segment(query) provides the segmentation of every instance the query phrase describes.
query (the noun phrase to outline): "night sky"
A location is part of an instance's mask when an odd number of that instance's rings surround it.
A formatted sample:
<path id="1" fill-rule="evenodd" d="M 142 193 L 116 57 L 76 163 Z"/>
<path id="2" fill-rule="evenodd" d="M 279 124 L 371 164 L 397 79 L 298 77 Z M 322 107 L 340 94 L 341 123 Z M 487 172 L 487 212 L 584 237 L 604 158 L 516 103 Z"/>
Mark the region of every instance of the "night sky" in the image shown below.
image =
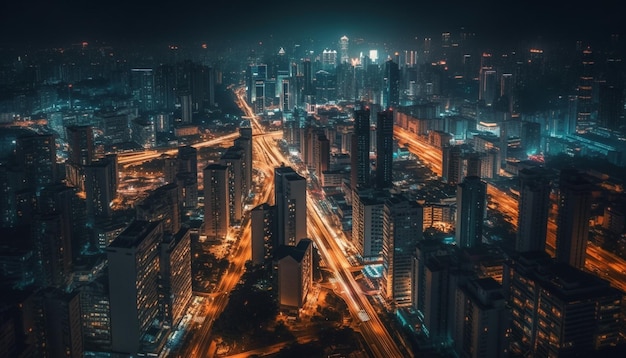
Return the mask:
<path id="1" fill-rule="evenodd" d="M 540 38 L 553 40 L 605 38 L 612 33 L 624 33 L 626 17 L 619 7 L 619 0 L 596 0 L 588 2 L 589 7 L 584 7 L 577 2 L 551 1 L 508 1 L 504 0 L 472 1 L 370 0 L 356 1 L 326 0 L 304 1 L 268 0 L 249 1 L 233 0 L 177 1 L 161 2 L 141 0 L 80 1 L 74 0 L 13 0 L 0 3 L 0 44 L 43 44 L 50 45 L 71 41 L 150 42 L 194 40 L 254 40 L 272 35 L 276 38 L 284 36 L 328 36 L 335 38 L 343 34 L 355 36 L 387 38 L 431 35 L 447 31 L 456 32 L 462 27 L 486 39 L 504 41 L 530 40 Z"/>

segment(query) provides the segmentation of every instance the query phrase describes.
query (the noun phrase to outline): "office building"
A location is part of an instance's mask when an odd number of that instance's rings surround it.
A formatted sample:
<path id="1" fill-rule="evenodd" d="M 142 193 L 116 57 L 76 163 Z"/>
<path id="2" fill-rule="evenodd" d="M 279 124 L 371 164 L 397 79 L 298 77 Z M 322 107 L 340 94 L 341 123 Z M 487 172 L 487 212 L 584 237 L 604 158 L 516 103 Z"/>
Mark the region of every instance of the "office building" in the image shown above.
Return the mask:
<path id="1" fill-rule="evenodd" d="M 251 255 L 252 263 L 256 265 L 264 265 L 270 257 L 276 245 L 275 236 L 276 238 L 275 219 L 275 207 L 265 203 L 253 208 L 250 215 L 251 223 Z"/>
<path id="2" fill-rule="evenodd" d="M 148 330 L 157 318 L 159 313 L 158 286 L 159 264 L 159 245 L 163 238 L 161 222 L 134 221 L 131 225 L 118 236 L 106 249 L 109 266 L 109 277 L 112 351 L 117 353 L 130 354 L 140 353 L 142 341 Z"/>
<path id="3" fill-rule="evenodd" d="M 621 316 L 622 292 L 612 287 L 608 282 L 593 275 L 563 263 L 554 262 L 546 253 L 533 252 L 521 254 L 504 263 L 504 276 L 503 284 L 510 309 L 512 321 L 511 332 L 511 353 L 540 357 L 599 356 L 598 350 L 616 345 L 620 339 L 619 329 Z"/>
<path id="4" fill-rule="evenodd" d="M 57 183 L 46 186 L 42 189 L 37 200 L 37 208 L 36 212 L 43 215 L 59 215 L 61 222 L 62 241 L 56 243 L 61 249 L 66 260 L 74 260 L 80 256 L 83 251 L 88 251 L 92 248 L 91 243 L 88 238 L 86 227 L 85 202 L 77 194 L 76 188 L 67 186 L 62 183 Z"/>
<path id="5" fill-rule="evenodd" d="M 221 164 L 228 167 L 228 183 L 230 224 L 233 225 L 241 223 L 245 198 L 243 190 L 244 188 L 244 173 L 246 169 L 244 166 L 244 154 L 242 149 L 235 147 L 230 147 L 222 154 L 220 161 Z"/>
<path id="6" fill-rule="evenodd" d="M 36 133 L 19 136 L 16 141 L 16 157 L 18 166 L 24 173 L 24 186 L 32 189 L 37 190 L 48 184 L 55 183 L 58 179 L 56 161 L 56 148 L 53 134 L 37 134 Z"/>
<path id="7" fill-rule="evenodd" d="M 485 211 L 486 197 L 486 183 L 481 180 L 480 177 L 472 176 L 467 176 L 457 188 L 457 205 L 455 235 L 455 241 L 457 246 L 463 248 L 470 248 L 478 246 L 482 243 L 482 230 Z"/>
<path id="8" fill-rule="evenodd" d="M 418 243 L 423 237 L 423 209 L 421 205 L 403 196 L 393 196 L 385 201 L 383 220 L 383 240 L 382 253 L 383 267 L 381 287 L 381 294 L 387 301 L 396 307 L 406 307 L 411 305 L 412 295 L 412 284 L 411 280 L 412 274 L 412 258 Z"/>
<path id="9" fill-rule="evenodd" d="M 116 196 L 118 184 L 117 158 L 114 156 L 108 156 L 83 167 L 85 175 L 86 211 L 88 220 L 92 221 L 100 217 L 110 217 L 112 213 L 110 204 Z"/>
<path id="10" fill-rule="evenodd" d="M 355 110 L 354 115 L 354 131 L 352 135 L 352 142 L 350 151 L 351 161 L 351 188 L 366 187 L 370 185 L 370 163 L 369 159 L 370 139 L 370 111 L 368 107 Z"/>
<path id="11" fill-rule="evenodd" d="M 593 53 L 590 47 L 586 47 L 582 52 L 580 71 L 577 90 L 577 104 L 576 125 L 576 129 L 583 130 L 592 124 L 593 100 L 593 91 L 594 75 L 593 77 L 594 64 Z"/>
<path id="12" fill-rule="evenodd" d="M 394 124 L 393 119 L 393 110 L 387 110 L 382 112 L 377 113 L 376 139 L 376 170 L 375 174 L 376 182 L 376 187 L 379 189 L 390 188 L 393 184 L 393 128 Z"/>
<path id="13" fill-rule="evenodd" d="M 181 226 L 181 221 L 179 197 L 179 192 L 177 184 L 172 183 L 161 186 L 153 191 L 139 203 L 135 207 L 137 220 L 150 221 L 162 221 L 163 231 L 172 234 L 177 233 Z"/>
<path id="14" fill-rule="evenodd" d="M 279 167 L 274 169 L 275 191 L 275 198 L 278 244 L 283 245 L 296 246 L 299 241 L 307 236 L 307 225 L 306 221 L 307 217 L 306 191 L 307 185 L 306 179 L 298 174 L 290 167 Z"/>
<path id="15" fill-rule="evenodd" d="M 223 239 L 226 237 L 230 223 L 229 207 L 228 166 L 217 164 L 210 164 L 205 167 L 203 172 L 204 182 L 204 234 L 209 238 L 214 240 Z"/>
<path id="16" fill-rule="evenodd" d="M 69 148 L 68 159 L 68 163 L 79 165 L 90 165 L 95 158 L 93 126 L 83 125 L 85 126 L 70 126 L 66 127 L 67 139 Z"/>
<path id="17" fill-rule="evenodd" d="M 516 251 L 520 252 L 539 251 L 544 252 L 547 232 L 547 225 L 550 203 L 550 182 L 545 169 L 537 167 L 520 170 L 519 176 L 520 190 L 518 205 L 518 226 L 516 244 Z"/>
<path id="18" fill-rule="evenodd" d="M 245 132 L 246 131 L 241 132 L 243 128 L 240 128 L 240 137 L 234 140 L 234 147 L 241 148 L 242 158 L 241 162 L 242 166 L 242 191 L 244 198 L 248 197 L 252 188 L 253 167 L 252 154 L 253 153 L 252 146 L 252 139 L 251 132 L 249 138 Z"/>
<path id="19" fill-rule="evenodd" d="M 559 179 L 559 191 L 557 224 L 556 245 L 556 260 L 565 263 L 582 270 L 585 266 L 585 262 L 587 242 L 589 238 L 589 224 L 591 205 L 591 193 L 592 187 L 590 182 L 585 178 L 583 174 L 573 168 L 566 168 L 561 171 Z"/>
<path id="20" fill-rule="evenodd" d="M 353 190 L 352 199 L 352 235 L 351 240 L 359 255 L 365 260 L 379 259 L 382 255 L 383 237 L 383 221 L 384 203 L 389 194 L 384 191 L 369 189 L 361 189 L 359 190 Z"/>
<path id="21" fill-rule="evenodd" d="M 383 84 L 383 104 L 384 109 L 392 109 L 400 105 L 400 72 L 398 63 L 390 59 L 386 61 L 384 65 Z"/>
<path id="22" fill-rule="evenodd" d="M 278 301 L 280 309 L 297 315 L 299 311 L 304 305 L 312 284 L 313 278 L 313 244 L 311 240 L 307 238 L 302 238 L 296 246 L 281 245 L 277 250 L 274 256 L 275 266 L 277 270 L 278 292 Z"/>
<path id="23" fill-rule="evenodd" d="M 451 185 L 456 185 L 460 183 L 463 177 L 463 166 L 462 151 L 460 146 L 453 146 L 447 145 L 442 148 L 442 177 L 444 181 Z"/>
<path id="24" fill-rule="evenodd" d="M 189 228 L 184 227 L 174 234 L 165 235 L 163 240 L 160 244 L 160 255 L 159 286 L 160 318 L 163 325 L 174 328 L 178 325 L 186 312 L 192 297 L 191 249 L 191 233 Z"/>
<path id="25" fill-rule="evenodd" d="M 54 288 L 47 288 L 41 291 L 44 321 L 44 340 L 43 349 L 46 357 L 59 357 L 82 358 L 84 353 L 83 342 L 83 335 L 81 323 L 81 316 L 80 295 L 76 292 L 66 292 L 60 289 Z"/>
<path id="26" fill-rule="evenodd" d="M 508 352 L 508 338 L 509 322 L 506 302 L 501 285 L 491 277 L 479 279 L 474 279 L 457 287 L 455 295 L 455 319 L 453 335 L 455 352 L 458 357 L 479 358 L 487 357 L 496 358 L 506 356 Z"/>

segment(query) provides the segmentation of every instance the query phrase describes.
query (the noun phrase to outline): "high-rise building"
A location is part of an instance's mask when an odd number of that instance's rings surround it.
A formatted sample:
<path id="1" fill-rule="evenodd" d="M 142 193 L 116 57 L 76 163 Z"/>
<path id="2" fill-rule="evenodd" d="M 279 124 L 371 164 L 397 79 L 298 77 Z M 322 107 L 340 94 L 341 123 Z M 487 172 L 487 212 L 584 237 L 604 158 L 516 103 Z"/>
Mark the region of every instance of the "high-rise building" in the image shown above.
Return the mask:
<path id="1" fill-rule="evenodd" d="M 607 282 L 591 274 L 562 263 L 555 263 L 547 253 L 532 252 L 521 254 L 504 263 L 503 287 L 511 312 L 512 323 L 511 330 L 511 353 L 539 357 L 598 356 L 598 350 L 615 345 L 619 342 L 622 293 Z"/>
<path id="2" fill-rule="evenodd" d="M 462 151 L 460 146 L 451 146 L 449 145 L 442 148 L 442 176 L 444 181 L 451 185 L 455 185 L 461 182 L 463 175 L 463 168 Z"/>
<path id="3" fill-rule="evenodd" d="M 46 288 L 42 293 L 42 301 L 44 320 L 44 330 L 45 342 L 44 346 L 45 356 L 50 357 L 61 357 L 78 358 L 83 357 L 83 334 L 81 324 L 81 316 L 80 297 L 77 292 L 66 292 L 60 289 L 54 288 Z"/>
<path id="4" fill-rule="evenodd" d="M 307 225 L 306 221 L 307 217 L 306 192 L 307 185 L 306 179 L 298 174 L 290 167 L 279 167 L 274 169 L 275 191 L 275 201 L 277 220 L 277 241 L 279 245 L 286 245 L 293 246 L 297 245 L 299 241 L 307 236 Z"/>
<path id="5" fill-rule="evenodd" d="M 242 182 L 242 192 L 245 199 L 249 194 L 252 189 L 252 168 L 253 164 L 252 157 L 252 144 L 251 133 L 249 137 L 243 134 L 240 127 L 240 137 L 234 140 L 234 147 L 241 148 L 242 158 L 242 173 L 243 177 Z"/>
<path id="6" fill-rule="evenodd" d="M 197 199 L 198 195 L 197 190 L 198 186 L 197 182 L 198 178 L 197 159 L 197 149 L 191 146 L 180 146 L 178 149 L 176 178 L 175 179 L 179 189 L 179 198 L 184 208 L 195 208 L 198 203 Z"/>
<path id="7" fill-rule="evenodd" d="M 397 307 L 406 307 L 411 305 L 412 295 L 412 284 L 411 280 L 412 274 L 412 258 L 418 243 L 423 237 L 423 209 L 420 204 L 403 196 L 393 196 L 385 202 L 383 217 L 383 238 L 382 255 L 383 265 L 381 289 L 382 296 L 389 302 Z"/>
<path id="8" fill-rule="evenodd" d="M 457 186 L 457 208 L 456 217 L 455 240 L 457 246 L 463 248 L 470 248 L 478 246 L 482 243 L 482 230 L 485 210 L 486 194 L 486 183 L 481 180 L 480 177 L 473 176 L 469 176 L 464 178 L 463 182 Z"/>
<path id="9" fill-rule="evenodd" d="M 85 204 L 83 200 L 78 197 L 76 188 L 67 186 L 61 182 L 44 187 L 41 191 L 37 201 L 37 213 L 45 215 L 59 215 L 61 220 L 62 242 L 55 243 L 62 246 L 60 247 L 66 260 L 74 260 L 78 258 L 84 250 L 90 250 L 86 228 Z"/>
<path id="10" fill-rule="evenodd" d="M 106 249 L 109 267 L 110 309 L 111 335 L 112 339 L 111 350 L 118 353 L 129 354 L 136 354 L 141 351 L 142 340 L 158 316 L 159 310 L 158 289 L 159 261 L 159 245 L 163 237 L 161 222 L 134 221 L 131 225 L 118 236 Z"/>
<path id="11" fill-rule="evenodd" d="M 53 134 L 34 134 L 23 135 L 17 138 L 16 143 L 16 156 L 18 165 L 24 173 L 25 186 L 32 189 L 37 190 L 48 184 L 56 182 L 58 177 L 56 163 L 56 148 Z"/>
<path id="12" fill-rule="evenodd" d="M 348 54 L 349 44 L 349 38 L 345 35 L 340 38 L 339 42 L 340 50 L 340 62 L 341 64 L 350 63 L 349 52 Z"/>
<path id="13" fill-rule="evenodd" d="M 314 135 L 313 142 L 313 161 L 315 172 L 317 177 L 320 178 L 323 172 L 329 169 L 330 163 L 330 142 L 326 135 L 323 131 L 318 131 L 316 135 Z"/>
<path id="14" fill-rule="evenodd" d="M 370 111 L 368 107 L 355 110 L 354 115 L 354 132 L 352 136 L 352 143 L 350 152 L 351 158 L 351 188 L 365 187 L 370 185 L 370 163 L 369 159 L 370 139 Z"/>
<path id="15" fill-rule="evenodd" d="M 177 184 L 172 183 L 161 186 L 153 191 L 139 203 L 135 207 L 137 220 L 150 221 L 162 221 L 163 231 L 172 234 L 176 233 L 180 230 L 181 222 L 179 195 Z"/>
<path id="16" fill-rule="evenodd" d="M 376 143 L 376 187 L 379 189 L 388 188 L 393 185 L 393 130 L 394 122 L 392 109 L 377 113 L 377 119 L 376 134 L 377 138 Z"/>
<path id="17" fill-rule="evenodd" d="M 378 191 L 371 189 L 354 189 L 352 196 L 352 242 L 360 256 L 366 260 L 375 259 L 379 259 L 382 253 L 383 239 L 383 212 L 385 200 L 389 195 L 383 191 Z"/>
<path id="18" fill-rule="evenodd" d="M 266 263 L 276 245 L 275 239 L 275 208 L 266 203 L 264 203 L 252 209 L 250 214 L 251 224 L 251 255 L 252 263 L 256 265 L 262 265 Z"/>
<path id="19" fill-rule="evenodd" d="M 93 128 L 92 126 L 85 125 L 83 126 L 68 126 L 66 129 L 68 143 L 69 147 L 68 162 L 72 164 L 81 165 L 90 165 L 95 157 L 94 139 Z"/>
<path id="20" fill-rule="evenodd" d="M 229 207 L 228 166 L 217 164 L 210 164 L 205 167 L 203 172 L 204 182 L 204 232 L 207 237 L 213 239 L 222 239 L 226 237 L 230 223 Z"/>
<path id="21" fill-rule="evenodd" d="M 183 317 L 186 312 L 192 297 L 191 249 L 191 234 L 189 228 L 184 227 L 174 234 L 165 235 L 163 240 L 160 244 L 160 252 L 159 293 L 159 297 L 161 316 L 161 322 L 165 325 L 171 327 L 176 327 Z"/>
<path id="22" fill-rule="evenodd" d="M 547 232 L 547 225 L 550 203 L 550 182 L 545 169 L 537 167 L 535 168 L 522 169 L 519 174 L 520 190 L 518 205 L 518 227 L 516 245 L 516 251 L 520 252 L 539 251 L 544 252 Z"/>
<path id="23" fill-rule="evenodd" d="M 313 244 L 311 240 L 307 238 L 303 238 L 294 246 L 283 245 L 278 248 L 274 256 L 274 261 L 277 268 L 278 292 L 278 300 L 280 309 L 298 314 L 299 309 L 303 307 L 312 284 L 313 280 Z"/>
<path id="24" fill-rule="evenodd" d="M 86 211 L 88 220 L 92 221 L 97 217 L 110 217 L 112 213 L 110 204 L 116 196 L 118 183 L 117 178 L 117 158 L 113 156 L 108 156 L 87 166 L 83 167 L 85 175 Z"/>
<path id="25" fill-rule="evenodd" d="M 130 83 L 132 98 L 141 112 L 151 111 L 155 109 L 155 76 L 152 68 L 131 68 Z"/>
<path id="26" fill-rule="evenodd" d="M 99 275 L 91 281 L 83 284 L 77 289 L 80 293 L 81 315 L 83 334 L 83 342 L 86 351 L 109 351 L 111 343 L 110 308 L 108 277 L 105 275 Z"/>
<path id="27" fill-rule="evenodd" d="M 386 61 L 384 67 L 383 86 L 384 84 L 383 95 L 383 103 L 384 109 L 388 109 L 397 107 L 400 103 L 400 72 L 398 63 L 391 60 Z"/>
<path id="28" fill-rule="evenodd" d="M 453 336 L 455 353 L 461 357 L 475 358 L 490 357 L 496 358 L 506 356 L 508 350 L 508 338 L 509 322 L 506 302 L 501 285 L 491 277 L 471 280 L 456 289 L 455 322 Z"/>
<path id="29" fill-rule="evenodd" d="M 244 188 L 244 170 L 245 172 L 243 157 L 244 154 L 242 149 L 235 147 L 230 147 L 222 154 L 220 161 L 221 164 L 228 167 L 228 180 L 229 206 L 230 224 L 237 224 L 241 222 L 243 214 L 243 207 L 245 198 L 243 190 Z"/>
<path id="30" fill-rule="evenodd" d="M 50 214 L 35 214 L 30 223 L 31 236 L 37 263 L 35 269 L 35 282 L 37 286 L 44 287 L 49 286 L 62 287 L 68 284 L 71 278 L 72 268 L 71 245 L 64 230 L 64 224 L 63 217 L 58 213 Z"/>
<path id="31" fill-rule="evenodd" d="M 591 194 L 592 187 L 590 182 L 580 172 L 573 168 L 566 168 L 561 171 L 559 179 L 559 193 L 556 244 L 556 260 L 568 264 L 579 269 L 584 269 L 585 263 L 587 242 L 589 238 L 589 222 L 592 199 Z"/>
<path id="32" fill-rule="evenodd" d="M 626 125 L 623 118 L 624 114 L 624 93 L 623 88 L 616 85 L 608 84 L 604 84 L 600 86 L 599 95 L 598 118 L 598 123 L 603 127 L 618 131 L 622 126 Z"/>
<path id="33" fill-rule="evenodd" d="M 582 52 L 581 64 L 577 92 L 577 110 L 576 123 L 577 129 L 584 129 L 592 122 L 593 100 L 593 85 L 594 79 L 593 70 L 594 66 L 593 53 L 590 47 L 586 47 Z"/>

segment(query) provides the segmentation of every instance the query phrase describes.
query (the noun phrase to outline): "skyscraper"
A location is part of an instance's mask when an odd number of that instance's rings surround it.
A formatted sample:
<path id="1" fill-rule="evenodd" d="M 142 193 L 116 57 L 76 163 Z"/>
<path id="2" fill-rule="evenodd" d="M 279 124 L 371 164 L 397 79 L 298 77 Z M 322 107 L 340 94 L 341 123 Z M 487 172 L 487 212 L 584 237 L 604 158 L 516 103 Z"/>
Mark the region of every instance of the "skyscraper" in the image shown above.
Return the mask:
<path id="1" fill-rule="evenodd" d="M 56 154 L 56 148 L 53 134 L 34 134 L 23 135 L 17 138 L 16 143 L 16 155 L 18 164 L 24 172 L 25 178 L 25 186 L 32 189 L 37 190 L 43 187 L 44 185 L 53 183 L 57 181 Z"/>
<path id="2" fill-rule="evenodd" d="M 205 167 L 203 172 L 204 182 L 204 232 L 207 237 L 213 239 L 222 239 L 226 237 L 230 223 L 229 207 L 228 170 L 228 166 L 217 164 L 210 164 Z"/>
<path id="3" fill-rule="evenodd" d="M 516 251 L 520 252 L 539 251 L 544 252 L 547 232 L 547 224 L 550 202 L 550 183 L 545 169 L 537 167 L 538 168 L 522 169 L 519 174 L 520 192 L 518 203 L 518 227 L 516 245 Z"/>
<path id="4" fill-rule="evenodd" d="M 342 64 L 346 63 L 350 63 L 350 60 L 348 52 L 349 44 L 349 38 L 345 35 L 340 38 L 339 42 L 340 48 L 340 63 Z"/>
<path id="5" fill-rule="evenodd" d="M 392 186 L 393 175 L 393 130 L 394 122 L 393 113 L 392 109 L 377 113 L 377 121 L 376 134 L 377 138 L 376 143 L 376 187 L 379 189 L 388 188 Z"/>
<path id="6" fill-rule="evenodd" d="M 106 249 L 109 267 L 110 306 L 112 343 L 111 350 L 118 353 L 135 354 L 141 351 L 142 340 L 153 323 L 159 312 L 158 288 L 159 260 L 159 245 L 163 236 L 161 222 L 134 221 L 131 225 L 118 236 Z"/>
<path id="7" fill-rule="evenodd" d="M 69 154 L 68 159 L 69 163 L 79 165 L 90 165 L 94 159 L 95 156 L 93 126 L 68 126 L 66 129 L 69 148 Z"/>
<path id="8" fill-rule="evenodd" d="M 356 188 L 370 185 L 370 164 L 369 159 L 370 137 L 370 111 L 368 107 L 355 110 L 354 117 L 354 132 L 352 136 L 352 142 L 350 154 L 351 156 L 351 187 Z"/>
<path id="9" fill-rule="evenodd" d="M 593 71 L 594 66 L 593 53 L 590 47 L 586 47 L 582 52 L 582 55 L 579 80 L 577 91 L 577 117 L 576 119 L 577 129 L 584 128 L 589 125 L 592 120 L 593 93 L 593 84 L 594 80 Z"/>
<path id="10" fill-rule="evenodd" d="M 228 167 L 228 181 L 229 203 L 229 212 L 231 224 L 236 224 L 241 222 L 243 213 L 243 205 L 245 198 L 243 190 L 244 188 L 244 173 L 245 169 L 243 161 L 243 150 L 237 147 L 229 147 L 221 157 L 220 162 L 223 165 Z"/>
<path id="11" fill-rule="evenodd" d="M 160 251 L 159 298 L 161 315 L 161 319 L 164 324 L 170 327 L 176 327 L 183 317 L 192 298 L 191 246 L 190 229 L 185 227 L 173 234 L 165 235 L 163 240 L 160 244 Z"/>
<path id="12" fill-rule="evenodd" d="M 382 296 L 389 302 L 397 307 L 411 306 L 412 294 L 412 258 L 418 243 L 423 237 L 423 209 L 420 204 L 403 196 L 395 196 L 390 198 L 385 202 L 383 218 L 383 242 L 382 251 L 383 267 L 381 289 Z"/>
<path id="13" fill-rule="evenodd" d="M 467 176 L 457 188 L 457 207 L 456 218 L 455 239 L 456 245 L 462 248 L 469 248 L 479 246 L 482 242 L 482 231 L 485 208 L 486 194 L 486 183 L 481 180 L 480 177 L 472 176 Z"/>
<path id="14" fill-rule="evenodd" d="M 281 310 L 297 313 L 303 307 L 312 284 L 313 278 L 313 244 L 311 240 L 307 238 L 303 238 L 294 246 L 284 246 L 279 247 L 274 257 L 275 265 L 278 270 L 277 274 L 278 286 L 278 302 Z"/>
<path id="15" fill-rule="evenodd" d="M 455 320 L 453 336 L 455 352 L 459 357 L 477 358 L 490 357 L 495 358 L 505 356 L 508 350 L 508 344 L 507 333 L 509 325 L 508 313 L 501 285 L 491 277 L 472 280 L 457 288 L 455 296 L 456 300 L 455 311 Z"/>
<path id="16" fill-rule="evenodd" d="M 272 252 L 276 247 L 276 243 L 274 239 L 276 234 L 275 223 L 275 207 L 268 204 L 264 203 L 251 210 L 250 219 L 251 217 L 251 258 L 254 265 L 261 265 L 266 263 Z"/>
<path id="17" fill-rule="evenodd" d="M 275 191 L 275 199 L 277 226 L 277 241 L 279 245 L 286 245 L 293 246 L 297 245 L 299 241 L 307 236 L 307 225 L 306 221 L 307 217 L 306 192 L 306 179 L 298 174 L 290 167 L 279 167 L 274 169 Z"/>
<path id="18" fill-rule="evenodd" d="M 390 195 L 382 191 L 376 191 L 372 189 L 362 189 L 360 190 L 353 190 L 352 197 L 352 225 L 351 240 L 359 255 L 365 260 L 372 259 L 379 259 L 382 253 L 383 239 L 383 212 L 385 200 Z"/>
<path id="19" fill-rule="evenodd" d="M 383 92 L 383 105 L 385 109 L 393 108 L 399 106 L 400 102 L 400 72 L 398 63 L 391 60 L 386 61 L 384 67 L 384 72 L 383 83 L 384 87 Z"/>
<path id="20" fill-rule="evenodd" d="M 556 263 L 545 253 L 534 252 L 521 254 L 504 263 L 504 276 L 503 284 L 507 301 L 511 311 L 512 324 L 511 329 L 511 353 L 516 356 L 520 354 L 536 357 L 601 356 L 597 350 L 616 345 L 619 340 L 619 333 L 622 292 L 610 286 L 609 282 L 591 274 L 562 263 Z"/>
<path id="21" fill-rule="evenodd" d="M 591 204 L 591 183 L 580 172 L 573 168 L 566 168 L 561 171 L 559 179 L 559 193 L 556 244 L 556 260 L 570 265 L 579 269 L 584 269 L 585 263 L 587 242 L 589 238 L 589 224 Z"/>

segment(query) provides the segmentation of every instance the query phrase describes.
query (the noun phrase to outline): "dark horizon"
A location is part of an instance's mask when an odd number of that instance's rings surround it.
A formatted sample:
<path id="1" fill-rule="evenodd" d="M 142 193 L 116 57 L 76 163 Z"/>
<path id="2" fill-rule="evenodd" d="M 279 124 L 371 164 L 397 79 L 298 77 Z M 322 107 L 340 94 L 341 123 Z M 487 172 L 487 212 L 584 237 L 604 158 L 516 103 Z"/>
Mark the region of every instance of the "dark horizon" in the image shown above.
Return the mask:
<path id="1" fill-rule="evenodd" d="M 264 41 L 271 38 L 281 41 L 298 40 L 304 38 L 337 38 L 344 34 L 380 41 L 405 42 L 416 37 L 432 36 L 448 31 L 454 34 L 463 29 L 476 34 L 479 39 L 487 43 L 505 44 L 534 41 L 607 41 L 611 34 L 623 34 L 623 16 L 616 1 L 602 0 L 593 3 L 594 7 L 578 8 L 567 5 L 547 5 L 543 2 L 535 1 L 506 4 L 493 0 L 483 1 L 478 4 L 460 1 L 420 4 L 404 3 L 397 0 L 382 2 L 371 1 L 349 2 L 318 1 L 309 6 L 278 0 L 262 2 L 229 2 L 223 1 L 199 3 L 177 2 L 170 6 L 154 6 L 153 2 L 143 1 L 123 2 L 118 0 L 85 3 L 72 0 L 59 4 L 38 0 L 0 4 L 0 47 L 61 46 L 68 43 L 101 42 L 113 44 L 140 44 L 153 45 L 158 43 L 196 41 L 226 44 L 244 41 Z"/>

